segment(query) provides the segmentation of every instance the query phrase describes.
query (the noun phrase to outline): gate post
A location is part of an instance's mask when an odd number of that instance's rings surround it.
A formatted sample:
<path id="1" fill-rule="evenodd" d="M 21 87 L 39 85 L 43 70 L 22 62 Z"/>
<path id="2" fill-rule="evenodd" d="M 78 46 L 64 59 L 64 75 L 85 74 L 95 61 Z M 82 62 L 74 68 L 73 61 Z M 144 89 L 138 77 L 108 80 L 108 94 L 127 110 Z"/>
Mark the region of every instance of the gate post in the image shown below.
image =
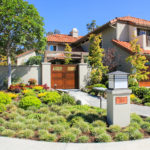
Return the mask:
<path id="1" fill-rule="evenodd" d="M 78 72 L 79 76 L 79 89 L 83 88 L 87 85 L 88 81 L 88 64 L 86 63 L 80 63 L 78 64 L 79 66 Z"/>
<path id="2" fill-rule="evenodd" d="M 47 84 L 49 88 L 50 87 L 51 89 L 51 63 L 43 62 L 42 65 L 42 85 Z"/>

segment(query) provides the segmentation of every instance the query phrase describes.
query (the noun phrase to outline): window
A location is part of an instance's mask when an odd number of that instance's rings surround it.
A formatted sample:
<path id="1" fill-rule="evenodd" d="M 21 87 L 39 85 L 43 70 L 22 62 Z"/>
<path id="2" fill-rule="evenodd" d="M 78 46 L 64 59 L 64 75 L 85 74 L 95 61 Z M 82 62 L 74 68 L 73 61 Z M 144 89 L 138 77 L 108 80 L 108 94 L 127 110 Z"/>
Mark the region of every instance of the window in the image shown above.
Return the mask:
<path id="1" fill-rule="evenodd" d="M 50 45 L 50 51 L 56 51 L 56 46 L 52 45 Z"/>
<path id="2" fill-rule="evenodd" d="M 142 29 L 137 29 L 137 36 L 139 36 L 147 33 L 146 32 L 146 31 Z"/>

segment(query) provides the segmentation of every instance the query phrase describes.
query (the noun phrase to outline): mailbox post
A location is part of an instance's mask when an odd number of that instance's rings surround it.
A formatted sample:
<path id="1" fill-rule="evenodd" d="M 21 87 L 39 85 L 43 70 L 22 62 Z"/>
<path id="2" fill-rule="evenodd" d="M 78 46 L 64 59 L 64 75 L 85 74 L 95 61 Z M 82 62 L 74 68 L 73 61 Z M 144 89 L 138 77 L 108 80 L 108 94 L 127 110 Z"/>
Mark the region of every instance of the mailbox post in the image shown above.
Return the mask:
<path id="1" fill-rule="evenodd" d="M 107 96 L 107 121 L 109 125 L 118 125 L 122 127 L 128 126 L 130 123 L 130 95 L 132 91 L 129 89 L 128 88 L 128 73 L 123 72 L 119 71 L 117 71 L 108 74 L 109 82 L 109 87 L 107 91 L 106 90 Z"/>

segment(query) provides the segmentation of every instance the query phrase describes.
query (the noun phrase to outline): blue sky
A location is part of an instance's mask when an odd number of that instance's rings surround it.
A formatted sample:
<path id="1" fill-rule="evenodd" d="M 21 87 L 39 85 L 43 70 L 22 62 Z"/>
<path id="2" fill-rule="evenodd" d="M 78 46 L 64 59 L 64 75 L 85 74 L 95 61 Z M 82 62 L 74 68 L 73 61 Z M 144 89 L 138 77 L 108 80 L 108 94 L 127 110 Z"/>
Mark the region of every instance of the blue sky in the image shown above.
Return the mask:
<path id="1" fill-rule="evenodd" d="M 83 35 L 87 34 L 86 24 L 91 22 L 92 20 L 96 20 L 97 25 L 102 25 L 110 20 L 115 18 L 116 17 L 128 16 L 128 15 L 139 18 L 150 20 L 150 1 L 148 0 L 96 0 L 27 0 L 30 4 L 34 4 L 34 5 L 37 9 L 42 17 L 44 18 L 45 28 L 46 32 L 50 31 L 49 30 L 53 31 L 54 29 L 58 29 L 60 30 L 62 34 L 68 34 L 74 26 L 75 27 L 79 30 L 79 35 Z"/>

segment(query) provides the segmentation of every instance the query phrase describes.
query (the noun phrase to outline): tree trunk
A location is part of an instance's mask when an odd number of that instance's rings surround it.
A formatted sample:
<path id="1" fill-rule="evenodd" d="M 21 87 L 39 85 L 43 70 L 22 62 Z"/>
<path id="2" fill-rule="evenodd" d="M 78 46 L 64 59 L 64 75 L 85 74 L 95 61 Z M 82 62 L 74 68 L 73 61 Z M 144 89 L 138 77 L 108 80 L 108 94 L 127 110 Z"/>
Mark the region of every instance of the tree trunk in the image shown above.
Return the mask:
<path id="1" fill-rule="evenodd" d="M 11 83 L 11 61 L 10 50 L 8 50 L 8 57 L 7 55 L 8 59 L 7 57 L 8 65 L 8 89 L 10 87 Z"/>

